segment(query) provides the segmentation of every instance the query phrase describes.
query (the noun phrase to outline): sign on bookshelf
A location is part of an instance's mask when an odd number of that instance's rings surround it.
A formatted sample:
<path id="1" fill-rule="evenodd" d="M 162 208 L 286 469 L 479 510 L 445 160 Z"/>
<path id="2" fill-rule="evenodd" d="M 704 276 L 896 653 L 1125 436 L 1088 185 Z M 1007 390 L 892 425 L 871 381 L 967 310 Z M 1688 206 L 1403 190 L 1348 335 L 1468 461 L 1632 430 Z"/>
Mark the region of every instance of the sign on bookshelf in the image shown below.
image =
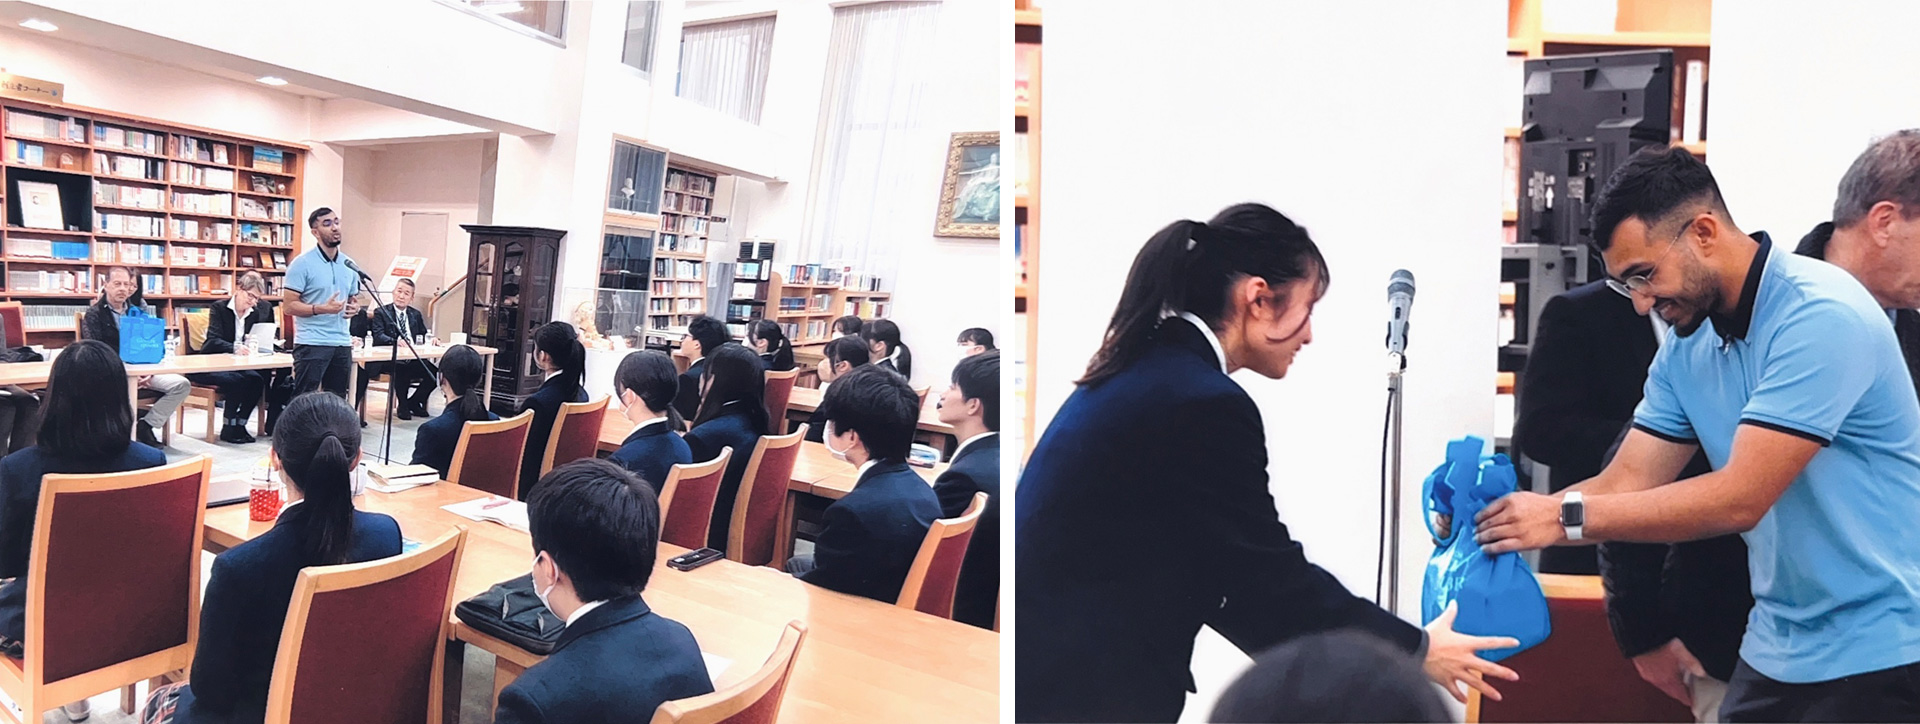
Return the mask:
<path id="1" fill-rule="evenodd" d="M 22 76 L 0 73 L 0 96 L 29 100 L 58 103 L 63 101 L 64 94 L 64 84 Z"/>

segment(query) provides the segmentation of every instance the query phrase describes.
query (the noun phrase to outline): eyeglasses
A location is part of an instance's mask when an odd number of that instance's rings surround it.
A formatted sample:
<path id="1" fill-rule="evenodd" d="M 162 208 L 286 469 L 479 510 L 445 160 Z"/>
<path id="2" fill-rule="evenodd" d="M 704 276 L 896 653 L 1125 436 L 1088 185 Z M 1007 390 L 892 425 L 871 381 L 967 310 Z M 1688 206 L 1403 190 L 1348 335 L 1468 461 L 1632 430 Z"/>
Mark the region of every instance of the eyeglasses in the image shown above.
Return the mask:
<path id="1" fill-rule="evenodd" d="M 1663 254 L 1645 273 L 1632 275 L 1619 280 L 1610 278 L 1605 280 L 1606 285 L 1618 294 L 1630 298 L 1636 293 L 1646 291 L 1651 283 L 1651 279 L 1657 272 L 1659 266 L 1673 251 L 1679 244 L 1689 225 L 1683 227 L 1669 245 L 1668 249 Z"/>

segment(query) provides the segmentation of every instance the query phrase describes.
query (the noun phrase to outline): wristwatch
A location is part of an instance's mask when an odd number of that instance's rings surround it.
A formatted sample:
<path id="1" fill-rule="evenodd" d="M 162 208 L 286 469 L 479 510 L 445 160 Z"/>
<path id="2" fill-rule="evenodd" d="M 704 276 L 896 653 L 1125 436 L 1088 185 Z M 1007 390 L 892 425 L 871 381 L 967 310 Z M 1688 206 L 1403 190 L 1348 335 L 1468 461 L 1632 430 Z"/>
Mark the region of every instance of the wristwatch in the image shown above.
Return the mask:
<path id="1" fill-rule="evenodd" d="M 1584 520 L 1584 505 L 1582 492 L 1574 491 L 1565 494 L 1560 511 L 1559 520 L 1569 541 L 1577 541 L 1582 539 Z"/>

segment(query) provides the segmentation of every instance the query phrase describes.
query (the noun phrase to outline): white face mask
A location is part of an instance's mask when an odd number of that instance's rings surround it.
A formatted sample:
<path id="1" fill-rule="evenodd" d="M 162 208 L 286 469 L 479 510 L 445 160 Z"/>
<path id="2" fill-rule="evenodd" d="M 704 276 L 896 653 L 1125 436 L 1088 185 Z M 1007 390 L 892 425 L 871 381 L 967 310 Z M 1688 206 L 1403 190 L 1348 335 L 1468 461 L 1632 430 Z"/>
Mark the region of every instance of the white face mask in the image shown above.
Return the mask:
<path id="1" fill-rule="evenodd" d="M 824 433 L 823 442 L 825 446 L 836 460 L 843 461 L 848 461 L 847 453 L 853 448 L 843 450 L 834 448 L 832 441 L 836 435 L 831 422 L 826 424 Z"/>
<path id="2" fill-rule="evenodd" d="M 534 590 L 537 599 L 551 612 L 554 611 L 548 601 L 548 597 L 557 585 L 557 576 L 555 581 L 551 586 L 550 584 L 544 592 L 539 589 L 536 582 Z M 535 567 L 537 567 L 541 554 L 537 553 L 535 560 Z M 558 618 L 557 611 L 553 615 Z"/>
<path id="3" fill-rule="evenodd" d="M 633 419 L 639 407 L 637 395 L 633 395 L 630 402 L 628 398 L 631 393 L 623 390 L 620 395 L 622 404 L 622 408 L 621 413 L 626 420 L 631 423 L 637 424 L 639 422 Z"/>

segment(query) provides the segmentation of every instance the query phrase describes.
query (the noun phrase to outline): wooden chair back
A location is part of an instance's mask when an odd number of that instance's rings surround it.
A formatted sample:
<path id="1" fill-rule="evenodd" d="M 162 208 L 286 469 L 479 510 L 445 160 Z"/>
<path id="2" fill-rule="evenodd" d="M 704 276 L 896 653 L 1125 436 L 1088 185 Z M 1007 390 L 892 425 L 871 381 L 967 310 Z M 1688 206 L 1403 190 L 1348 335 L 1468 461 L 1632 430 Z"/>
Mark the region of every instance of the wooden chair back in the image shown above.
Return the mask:
<path id="1" fill-rule="evenodd" d="M 652 719 L 652 724 L 773 724 L 777 719 L 786 688 L 796 664 L 798 652 L 807 632 L 805 624 L 795 619 L 787 624 L 774 651 L 760 668 L 744 680 L 706 695 L 665 702 L 657 709 Z"/>
<path id="2" fill-rule="evenodd" d="M 733 502 L 727 553 L 730 560 L 756 566 L 772 566 L 783 507 L 786 503 L 793 470 L 808 427 L 803 424 L 793 433 L 782 436 L 762 436 L 756 445 Z"/>
<path id="3" fill-rule="evenodd" d="M 470 421 L 465 424 L 454 454 L 448 476 L 450 482 L 508 498 L 517 498 L 520 471 L 519 462 L 524 451 L 534 412 L 529 410 L 510 418 L 494 421 Z"/>
<path id="4" fill-rule="evenodd" d="M 595 401 L 580 403 L 563 403 L 549 437 L 540 472 L 542 477 L 556 467 L 575 460 L 594 457 L 597 449 L 599 432 L 610 397 L 602 397 Z"/>
<path id="5" fill-rule="evenodd" d="M 975 527 L 989 496 L 982 492 L 976 494 L 968 507 L 958 518 L 937 520 L 932 524 L 914 561 L 896 603 L 900 606 L 945 618 L 951 618 L 961 567 Z"/>
<path id="6" fill-rule="evenodd" d="M 784 371 L 766 371 L 764 386 L 765 403 L 768 412 L 769 430 L 777 433 L 786 429 L 786 415 L 791 393 L 800 370 L 797 368 Z"/>
<path id="7" fill-rule="evenodd" d="M 731 447 L 723 447 L 719 455 L 709 462 L 673 465 L 660 492 L 661 540 L 684 548 L 697 549 L 706 547 L 719 489 L 733 451 Z"/>
<path id="8" fill-rule="evenodd" d="M 1469 689 L 1466 722 L 1692 722 L 1692 711 L 1642 679 L 1631 662 L 1622 656 L 1613 639 L 1599 576 L 1539 574 L 1547 598 L 1553 634 L 1547 641 L 1500 662 L 1522 676 L 1518 682 L 1497 681 L 1502 701 L 1483 700 L 1477 690 Z"/>
<path id="9" fill-rule="evenodd" d="M 0 302 L 0 323 L 4 323 L 5 330 L 4 345 L 10 349 L 27 345 L 24 317 L 23 304 L 17 301 L 10 302 Z"/>

